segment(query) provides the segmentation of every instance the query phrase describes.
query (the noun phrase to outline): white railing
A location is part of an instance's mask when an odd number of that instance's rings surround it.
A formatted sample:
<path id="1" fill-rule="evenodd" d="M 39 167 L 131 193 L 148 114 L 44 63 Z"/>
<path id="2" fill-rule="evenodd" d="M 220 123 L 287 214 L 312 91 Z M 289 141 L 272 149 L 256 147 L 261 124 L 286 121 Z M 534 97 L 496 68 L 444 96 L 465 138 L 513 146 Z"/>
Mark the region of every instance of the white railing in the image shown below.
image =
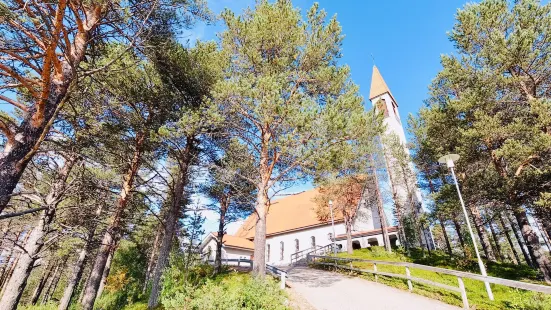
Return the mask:
<path id="1" fill-rule="evenodd" d="M 323 246 L 319 246 L 317 245 L 313 247 L 293 253 L 292 253 L 290 257 L 291 265 L 292 265 L 298 262 L 303 259 L 307 259 L 307 256 L 311 254 L 316 255 L 323 255 L 334 252 L 333 251 L 333 243 Z"/>
<path id="2" fill-rule="evenodd" d="M 286 285 L 286 278 L 287 274 L 286 271 L 280 269 L 274 266 L 266 264 L 266 271 L 276 278 L 280 278 L 280 289 L 284 289 Z M 242 264 L 248 265 L 249 268 L 252 269 L 253 261 L 249 259 L 244 259 L 240 258 L 238 259 L 222 259 L 222 264 L 232 266 L 237 266 L 241 268 Z M 215 260 L 207 260 L 207 263 L 214 264 Z"/>
<path id="3" fill-rule="evenodd" d="M 375 275 L 375 280 L 377 283 L 379 275 L 406 279 L 409 291 L 413 291 L 413 286 L 412 282 L 417 282 L 457 292 L 461 294 L 463 305 L 465 309 L 469 309 L 469 305 L 467 295 L 464 284 L 463 278 L 467 278 L 525 290 L 551 294 L 551 286 L 547 286 L 505 279 L 460 271 L 423 265 L 406 262 L 396 262 L 360 259 L 344 258 L 330 256 L 312 255 L 308 255 L 307 260 L 309 264 L 318 265 L 325 265 L 361 273 L 369 273 Z M 410 268 L 425 270 L 448 275 L 456 276 L 458 281 L 458 287 L 448 285 L 416 277 L 411 276 L 410 272 Z M 376 265 L 388 265 L 405 267 L 405 275 L 378 271 Z M 373 270 L 354 268 L 352 262 L 364 262 L 373 264 Z M 343 265 L 348 263 L 350 265 Z"/>

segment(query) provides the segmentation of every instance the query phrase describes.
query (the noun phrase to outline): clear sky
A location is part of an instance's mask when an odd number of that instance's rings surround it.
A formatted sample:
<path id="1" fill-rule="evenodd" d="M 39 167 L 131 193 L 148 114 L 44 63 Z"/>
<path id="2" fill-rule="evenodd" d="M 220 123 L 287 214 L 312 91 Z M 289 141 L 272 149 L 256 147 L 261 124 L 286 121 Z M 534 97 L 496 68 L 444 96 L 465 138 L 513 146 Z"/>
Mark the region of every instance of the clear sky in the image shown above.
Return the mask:
<path id="1" fill-rule="evenodd" d="M 342 49 L 343 56 L 341 63 L 350 66 L 354 82 L 360 86 L 360 91 L 366 101 L 366 106 L 370 107 L 369 97 L 373 60 L 371 55 L 398 103 L 401 118 L 405 119 L 409 113 L 415 114 L 423 104 L 423 100 L 427 98 L 427 87 L 440 69 L 440 55 L 453 53 L 453 45 L 448 39 L 447 32 L 451 31 L 454 24 L 457 9 L 463 7 L 467 1 L 449 0 L 396 1 L 368 0 L 355 1 L 345 0 L 319 0 L 320 8 L 327 10 L 329 17 L 336 14 L 345 36 Z M 216 34 L 224 29 L 223 22 L 212 25 L 197 25 L 188 35 L 189 41 L 202 40 L 216 40 Z M 254 0 L 211 0 L 208 6 L 217 14 L 227 7 L 239 15 L 247 6 L 254 6 Z M 315 1 L 303 0 L 294 0 L 293 4 L 305 13 Z M 216 218 L 214 214 L 204 214 L 208 216 L 205 226 L 206 232 L 216 230 Z M 291 189 L 288 193 L 297 192 L 310 188 L 312 184 L 305 184 Z M 228 232 L 233 233 L 239 224 L 229 226 Z M 387 209 L 387 215 L 392 214 Z"/>
<path id="2" fill-rule="evenodd" d="M 394 1 L 372 0 L 362 1 L 338 0 L 319 0 L 320 7 L 326 10 L 329 16 L 337 15 L 344 35 L 342 64 L 350 66 L 354 82 L 360 86 L 360 90 L 367 102 L 369 92 L 373 62 L 371 55 L 397 101 L 402 120 L 410 113 L 416 113 L 427 96 L 427 87 L 440 68 L 440 55 L 452 53 L 453 47 L 446 34 L 453 26 L 457 9 L 463 7 L 467 1 L 450 0 Z M 254 6 L 254 0 L 210 0 L 208 5 L 215 13 L 219 13 L 226 7 L 238 13 L 248 6 Z M 189 39 L 215 40 L 217 33 L 224 29 L 222 21 L 213 26 L 197 25 Z M 296 0 L 292 3 L 304 13 L 310 8 L 314 1 Z"/>

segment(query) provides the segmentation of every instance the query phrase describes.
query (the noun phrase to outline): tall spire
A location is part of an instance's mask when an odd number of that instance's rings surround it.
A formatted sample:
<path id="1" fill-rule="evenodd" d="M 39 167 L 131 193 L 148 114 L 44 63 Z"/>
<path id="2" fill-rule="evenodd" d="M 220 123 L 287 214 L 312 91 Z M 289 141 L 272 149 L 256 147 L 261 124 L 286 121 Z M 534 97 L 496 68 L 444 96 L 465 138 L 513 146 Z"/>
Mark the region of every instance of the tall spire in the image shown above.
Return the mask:
<path id="1" fill-rule="evenodd" d="M 390 93 L 388 94 L 392 96 L 390 90 L 384 80 L 377 67 L 374 64 L 373 69 L 372 76 L 370 93 L 369 98 L 370 100 L 385 93 Z"/>

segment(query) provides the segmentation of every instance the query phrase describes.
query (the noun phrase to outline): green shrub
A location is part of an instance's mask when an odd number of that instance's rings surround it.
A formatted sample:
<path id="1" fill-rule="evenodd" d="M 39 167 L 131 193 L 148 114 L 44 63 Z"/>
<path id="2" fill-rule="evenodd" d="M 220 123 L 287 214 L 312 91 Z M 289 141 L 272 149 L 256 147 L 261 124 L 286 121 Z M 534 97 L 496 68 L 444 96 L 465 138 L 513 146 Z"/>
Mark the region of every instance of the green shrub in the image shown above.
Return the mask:
<path id="1" fill-rule="evenodd" d="M 205 284 L 193 291 L 188 291 L 188 294 L 182 294 L 170 299 L 164 299 L 163 304 L 166 309 L 177 309 L 186 308 L 198 310 L 231 310 L 235 309 L 252 310 L 281 310 L 290 309 L 285 305 L 287 300 L 285 294 L 278 287 L 276 281 L 269 277 L 264 280 L 257 280 L 246 274 L 231 273 L 222 278 L 219 277 L 208 279 Z"/>
<path id="2" fill-rule="evenodd" d="M 18 307 L 18 309 L 25 310 L 57 310 L 57 304 L 51 302 L 46 304 L 40 305 L 32 305 L 22 306 Z"/>

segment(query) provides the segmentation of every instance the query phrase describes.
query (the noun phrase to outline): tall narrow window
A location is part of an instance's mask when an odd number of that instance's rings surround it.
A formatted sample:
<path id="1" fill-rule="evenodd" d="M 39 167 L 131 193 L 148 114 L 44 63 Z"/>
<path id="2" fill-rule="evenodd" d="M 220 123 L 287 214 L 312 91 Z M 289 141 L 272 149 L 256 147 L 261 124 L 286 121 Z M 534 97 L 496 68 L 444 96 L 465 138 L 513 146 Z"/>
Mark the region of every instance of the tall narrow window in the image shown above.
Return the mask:
<path id="1" fill-rule="evenodd" d="M 295 252 L 298 252 L 300 250 L 299 247 L 299 240 L 297 239 L 295 239 Z"/>
<path id="2" fill-rule="evenodd" d="M 315 236 L 311 236 L 311 247 L 314 248 L 316 247 L 316 243 Z"/>
<path id="3" fill-rule="evenodd" d="M 271 251 L 269 243 L 267 246 L 267 252 L 266 256 L 267 256 L 266 260 L 269 261 L 270 261 L 270 256 L 271 252 L 270 254 Z"/>
<path id="4" fill-rule="evenodd" d="M 280 243 L 280 260 L 283 260 L 284 258 L 284 243 L 282 240 Z"/>

